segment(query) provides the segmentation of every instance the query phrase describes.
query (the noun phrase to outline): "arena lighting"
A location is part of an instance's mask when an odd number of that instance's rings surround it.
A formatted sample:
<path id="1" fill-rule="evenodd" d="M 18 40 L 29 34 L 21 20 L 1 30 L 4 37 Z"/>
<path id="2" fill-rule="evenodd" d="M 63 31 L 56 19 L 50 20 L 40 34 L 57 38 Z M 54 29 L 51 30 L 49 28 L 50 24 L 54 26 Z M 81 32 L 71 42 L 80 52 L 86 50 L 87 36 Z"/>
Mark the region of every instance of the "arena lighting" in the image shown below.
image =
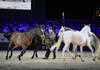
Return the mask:
<path id="1" fill-rule="evenodd" d="M 100 17 L 100 8 L 96 8 L 96 17 Z"/>
<path id="2" fill-rule="evenodd" d="M 77 30 L 82 30 L 80 29 L 84 26 L 79 24 L 81 23 L 82 24 L 87 23 L 87 19 L 85 22 L 85 20 L 75 19 L 64 19 L 65 23 L 64 24 L 69 28 L 71 28 Z M 34 21 L 30 24 L 28 23 L 24 24 L 24 20 L 22 25 L 22 22 L 21 24 L 17 24 L 16 26 L 16 24 L 12 24 L 12 28 L 14 32 L 19 31 L 23 32 L 26 31 L 31 28 L 36 26 L 37 25 L 39 24 L 37 23 L 41 21 L 39 19 L 38 21 Z M 54 31 L 55 31 L 57 34 L 62 24 L 60 23 L 63 23 L 59 21 L 61 20 L 57 20 L 51 19 L 50 20 L 46 20 L 44 24 L 45 26 L 45 30 L 46 32 L 49 26 L 53 26 Z M 100 27 L 98 27 L 96 26 L 96 22 L 92 22 L 94 23 L 91 23 L 92 31 L 96 34 L 100 34 Z M 2 26 L 1 25 L 1 30 L 2 28 L 1 32 L 10 32 L 9 25 L 4 24 L 6 25 Z M 14 27 L 14 28 L 13 29 L 13 27 Z"/>
<path id="3" fill-rule="evenodd" d="M 9 32 L 9 30 L 7 26 L 3 28 L 5 29 L 2 30 L 2 32 Z"/>
<path id="4" fill-rule="evenodd" d="M 62 19 L 64 19 L 65 15 L 64 17 L 64 12 L 62 12 Z"/>

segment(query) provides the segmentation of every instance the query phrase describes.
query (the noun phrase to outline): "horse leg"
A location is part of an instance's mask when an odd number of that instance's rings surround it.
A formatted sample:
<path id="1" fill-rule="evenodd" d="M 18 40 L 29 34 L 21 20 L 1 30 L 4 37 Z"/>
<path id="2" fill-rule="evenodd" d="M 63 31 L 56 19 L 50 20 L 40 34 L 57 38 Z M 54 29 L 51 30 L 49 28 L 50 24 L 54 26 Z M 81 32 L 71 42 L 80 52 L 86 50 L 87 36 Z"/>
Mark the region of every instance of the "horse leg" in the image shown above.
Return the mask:
<path id="1" fill-rule="evenodd" d="M 24 54 L 26 52 L 26 48 L 22 48 L 24 49 L 22 50 L 20 55 L 18 55 L 18 59 L 21 60 L 21 58 Z"/>
<path id="2" fill-rule="evenodd" d="M 70 42 L 68 45 L 65 44 L 66 49 L 69 55 L 70 54 L 72 57 L 73 59 L 75 57 L 74 54 L 69 51 L 69 46 Z"/>
<path id="3" fill-rule="evenodd" d="M 36 58 L 38 57 L 37 53 L 37 49 L 39 48 L 37 48 L 39 44 L 38 43 L 38 39 L 39 38 L 35 37 L 34 42 L 34 50 L 33 54 L 31 58 L 32 59 L 33 59 L 35 54 Z"/>
<path id="4" fill-rule="evenodd" d="M 90 49 L 92 54 L 92 58 L 93 56 L 94 57 L 93 49 L 90 44 L 90 40 L 88 43 L 89 50 Z M 94 58 L 93 59 L 93 61 L 95 61 Z"/>
<path id="5" fill-rule="evenodd" d="M 64 46 L 62 53 L 62 57 L 64 58 L 64 54 L 67 48 L 67 46 Z"/>
<path id="6" fill-rule="evenodd" d="M 37 59 L 38 57 L 37 50 L 38 44 L 34 46 L 36 46 L 36 48 L 34 50 L 34 54 L 36 57 Z"/>
<path id="7" fill-rule="evenodd" d="M 22 1 L 25 2 L 25 0 Z"/>
<path id="8" fill-rule="evenodd" d="M 36 53 L 36 58 L 38 58 L 37 50 L 35 51 Z"/>
<path id="9" fill-rule="evenodd" d="M 38 58 L 37 52 L 37 48 L 36 50 L 35 48 L 32 56 L 31 59 L 35 58 L 34 57 L 35 54 L 36 58 Z"/>
<path id="10" fill-rule="evenodd" d="M 74 56 L 69 50 L 69 43 L 67 46 L 65 43 L 65 45 L 62 52 L 62 57 L 64 57 L 64 54 L 67 49 L 67 51 L 73 58 Z"/>
<path id="11" fill-rule="evenodd" d="M 33 57 L 33 59 L 35 54 L 36 58 L 38 58 L 37 50 L 35 48 Z"/>
<path id="12" fill-rule="evenodd" d="M 7 49 L 6 60 L 8 60 L 9 51 L 11 47 L 11 43 L 9 43 L 9 45 Z"/>
<path id="13" fill-rule="evenodd" d="M 13 54 L 13 50 L 17 47 L 16 46 L 12 48 L 11 49 L 11 53 L 9 57 L 10 60 Z"/>
<path id="14" fill-rule="evenodd" d="M 34 51 L 32 56 L 31 59 L 33 59 L 35 54 L 35 51 Z"/>
<path id="15" fill-rule="evenodd" d="M 76 56 L 72 59 L 76 59 L 77 55 L 78 57 L 77 52 L 77 45 L 73 45 L 73 51 L 75 55 Z"/>
<path id="16" fill-rule="evenodd" d="M 8 60 L 8 58 L 10 47 L 8 47 L 6 56 L 6 60 Z"/>
<path id="17" fill-rule="evenodd" d="M 33 54 L 31 58 L 32 59 L 33 59 L 35 54 L 36 54 L 36 47 L 35 49 L 36 46 L 34 44 L 34 49 Z"/>
<path id="18" fill-rule="evenodd" d="M 81 56 L 80 57 L 82 62 L 84 62 L 83 57 L 83 46 L 80 46 L 81 54 Z"/>

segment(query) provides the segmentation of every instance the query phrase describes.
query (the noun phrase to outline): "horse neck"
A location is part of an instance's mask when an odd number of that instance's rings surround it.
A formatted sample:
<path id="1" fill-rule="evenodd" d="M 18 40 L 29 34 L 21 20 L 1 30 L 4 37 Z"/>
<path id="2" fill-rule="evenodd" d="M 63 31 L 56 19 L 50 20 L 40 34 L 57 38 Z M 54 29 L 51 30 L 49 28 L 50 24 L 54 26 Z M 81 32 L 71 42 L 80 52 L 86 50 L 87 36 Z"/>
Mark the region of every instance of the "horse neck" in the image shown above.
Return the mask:
<path id="1" fill-rule="evenodd" d="M 29 37 L 33 39 L 33 35 L 34 36 L 32 31 L 27 31 L 29 32 L 25 32 L 29 35 Z"/>
<path id="2" fill-rule="evenodd" d="M 61 44 L 63 36 L 63 35 L 62 33 L 58 39 L 57 44 L 56 42 L 56 47 L 59 48 Z"/>
<path id="3" fill-rule="evenodd" d="M 81 31 L 82 32 L 87 33 L 91 33 L 91 31 L 90 27 L 83 27 Z"/>
<path id="4" fill-rule="evenodd" d="M 88 32 L 84 27 L 80 32 L 86 36 L 88 36 Z"/>

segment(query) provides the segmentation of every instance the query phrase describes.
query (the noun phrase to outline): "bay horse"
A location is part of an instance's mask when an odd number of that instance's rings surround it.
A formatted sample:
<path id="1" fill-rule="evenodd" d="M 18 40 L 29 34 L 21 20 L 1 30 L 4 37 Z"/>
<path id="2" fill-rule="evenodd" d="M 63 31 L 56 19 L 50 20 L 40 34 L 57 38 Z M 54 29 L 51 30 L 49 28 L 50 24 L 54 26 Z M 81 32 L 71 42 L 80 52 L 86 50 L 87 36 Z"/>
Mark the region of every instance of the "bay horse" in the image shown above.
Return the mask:
<path id="1" fill-rule="evenodd" d="M 75 51 L 75 49 L 76 49 L 78 45 L 80 46 L 81 54 L 81 60 L 84 61 L 82 57 L 83 53 L 82 54 L 83 50 L 83 47 L 87 45 L 91 51 L 92 52 L 92 56 L 94 56 L 93 49 L 90 42 L 91 42 L 91 37 L 89 36 L 93 34 L 92 33 L 90 29 L 90 25 L 85 25 L 82 29 L 81 31 L 72 31 L 74 30 L 70 31 L 61 32 L 61 30 L 59 30 L 59 34 L 58 32 L 59 38 L 57 42 L 54 46 L 51 47 L 51 52 L 56 46 L 58 49 L 62 41 L 64 42 L 65 46 L 63 48 L 62 55 L 64 58 L 64 54 L 67 49 L 67 51 L 74 59 L 75 57 L 75 55 L 70 52 L 68 46 L 69 48 L 70 43 L 72 43 Z M 95 47 L 97 47 L 96 45 Z M 99 47 L 99 46 L 98 45 L 98 47 Z"/>
<path id="2" fill-rule="evenodd" d="M 33 38 L 38 39 L 34 37 L 40 37 L 42 41 L 42 43 L 45 37 L 44 33 L 44 29 L 43 26 L 39 26 L 41 27 L 35 27 L 31 29 L 30 29 L 26 32 L 21 33 L 23 32 L 14 32 L 11 36 L 9 41 L 9 45 L 7 51 L 6 59 L 8 59 L 8 54 L 9 56 L 9 60 L 12 56 L 13 54 L 13 49 L 20 47 L 22 47 L 22 51 L 21 51 L 20 55 L 17 56 L 20 61 L 21 59 L 21 58 L 26 51 L 27 48 L 31 45 L 32 41 Z M 9 55 L 9 51 L 11 48 L 11 54 Z M 35 52 L 34 51 L 34 53 L 35 53 Z M 32 55 L 32 57 L 33 57 L 33 56 Z"/>

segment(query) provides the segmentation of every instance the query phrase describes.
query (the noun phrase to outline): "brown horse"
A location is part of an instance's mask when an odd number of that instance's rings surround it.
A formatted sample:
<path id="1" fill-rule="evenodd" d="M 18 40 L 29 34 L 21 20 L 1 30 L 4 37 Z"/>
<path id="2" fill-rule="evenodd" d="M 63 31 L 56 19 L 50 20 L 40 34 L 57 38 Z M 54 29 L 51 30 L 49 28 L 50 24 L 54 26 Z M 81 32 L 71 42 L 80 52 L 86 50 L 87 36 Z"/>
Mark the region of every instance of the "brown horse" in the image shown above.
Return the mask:
<path id="1" fill-rule="evenodd" d="M 9 57 L 9 60 L 11 58 L 13 53 L 13 49 L 20 47 L 22 47 L 22 50 L 20 55 L 18 55 L 18 59 L 21 60 L 21 58 L 26 51 L 27 48 L 31 45 L 33 38 L 38 39 L 34 37 L 40 37 L 43 43 L 44 38 L 45 38 L 44 34 L 44 30 L 43 27 L 36 27 L 38 28 L 33 28 L 29 30 L 26 32 L 20 33 L 22 32 L 14 32 L 11 36 L 9 42 L 10 40 L 9 44 L 9 48 L 8 46 L 7 52 L 6 59 L 8 59 L 9 51 L 11 48 L 11 53 Z M 34 56 L 33 54 L 32 58 Z M 34 53 L 35 53 L 35 52 L 34 51 Z"/>

